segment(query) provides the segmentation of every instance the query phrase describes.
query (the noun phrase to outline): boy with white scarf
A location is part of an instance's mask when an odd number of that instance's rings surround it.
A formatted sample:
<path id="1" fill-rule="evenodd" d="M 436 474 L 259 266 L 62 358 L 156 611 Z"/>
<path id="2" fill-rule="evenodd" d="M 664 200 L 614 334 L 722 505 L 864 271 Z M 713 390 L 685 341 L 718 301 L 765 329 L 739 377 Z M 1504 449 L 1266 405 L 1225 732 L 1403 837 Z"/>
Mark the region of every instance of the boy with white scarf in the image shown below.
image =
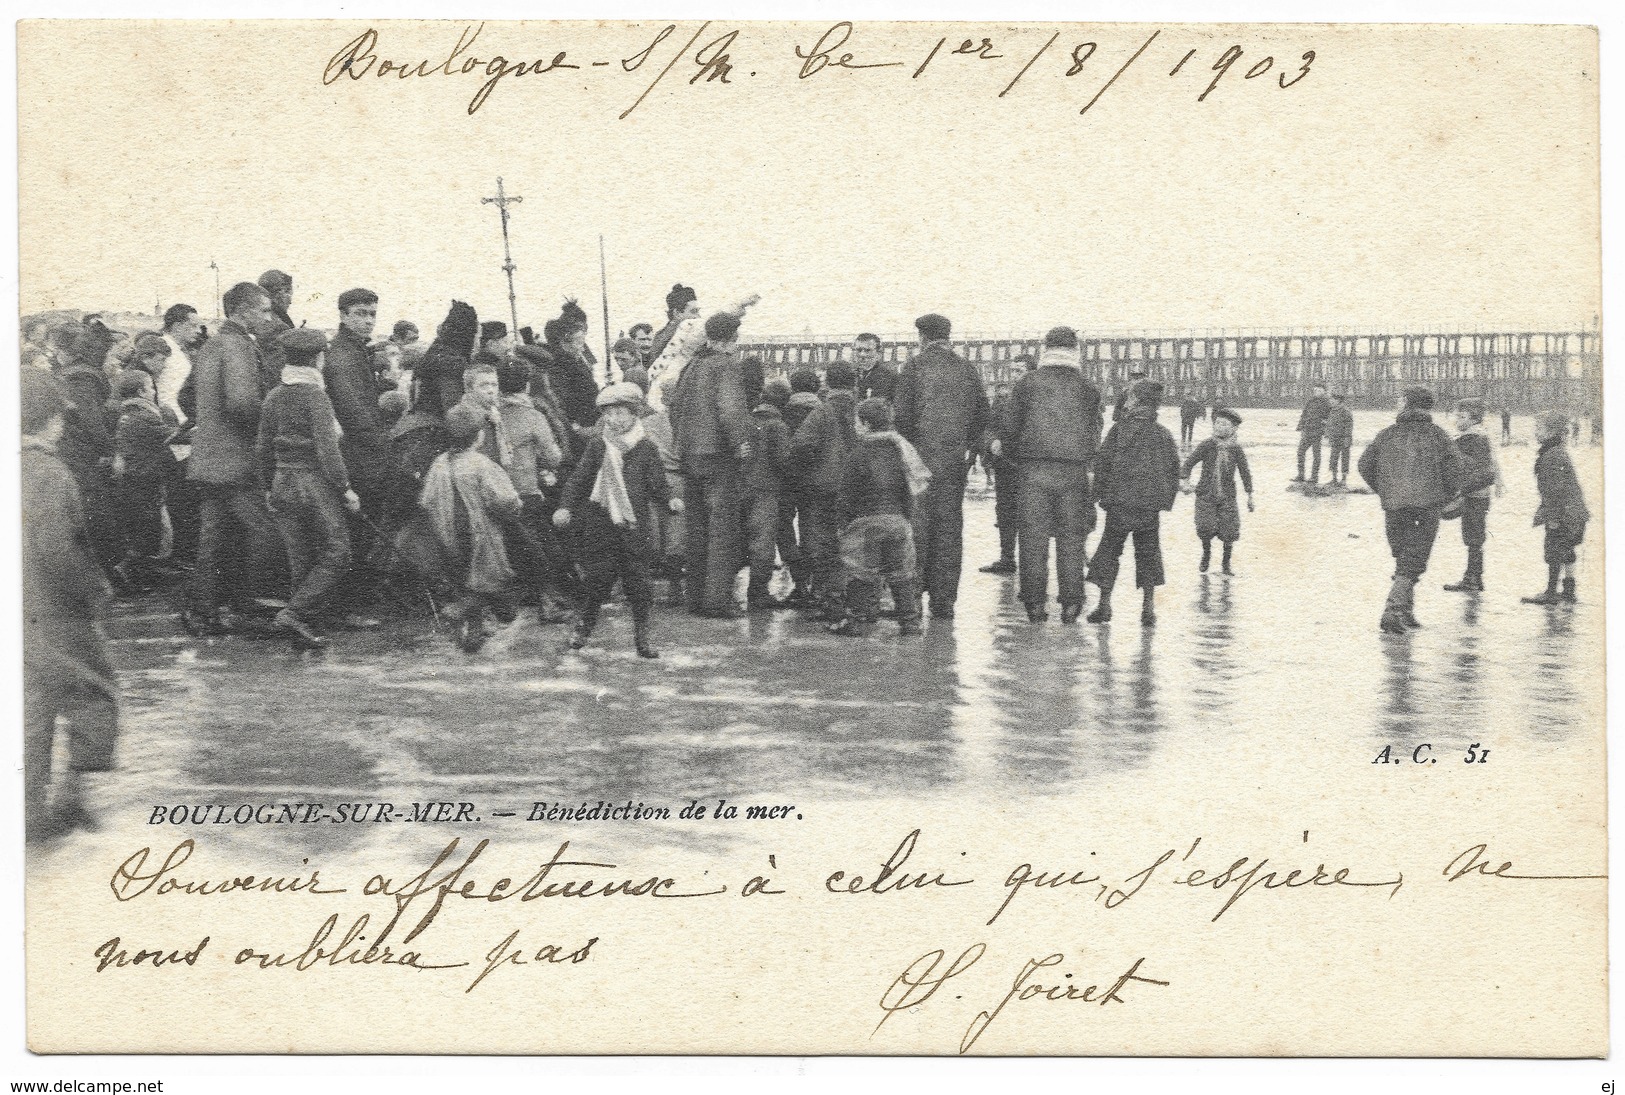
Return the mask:
<path id="1" fill-rule="evenodd" d="M 664 504 L 674 513 L 682 513 L 683 501 L 670 496 L 665 470 L 654 444 L 646 438 L 637 417 L 644 397 L 637 385 L 621 381 L 604 388 L 596 399 L 602 430 L 590 442 L 566 484 L 552 522 L 561 529 L 575 524 L 575 511 L 582 511 L 577 534 L 577 554 L 586 573 L 586 585 L 569 645 L 574 650 L 584 648 L 597 622 L 600 610 L 619 578 L 633 615 L 635 648 L 642 658 L 658 658 L 650 642 L 652 544 L 647 527 L 650 502 Z"/>

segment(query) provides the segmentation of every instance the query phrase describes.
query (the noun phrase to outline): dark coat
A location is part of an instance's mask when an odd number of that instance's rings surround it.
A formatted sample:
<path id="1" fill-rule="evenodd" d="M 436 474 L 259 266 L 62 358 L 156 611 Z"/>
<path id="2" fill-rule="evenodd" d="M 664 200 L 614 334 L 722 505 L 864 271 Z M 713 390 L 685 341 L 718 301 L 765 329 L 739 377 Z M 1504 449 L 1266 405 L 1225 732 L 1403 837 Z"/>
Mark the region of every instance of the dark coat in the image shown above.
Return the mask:
<path id="1" fill-rule="evenodd" d="M 589 427 L 597 423 L 599 415 L 595 402 L 600 390 L 589 363 L 562 346 L 548 345 L 548 349 L 552 357 L 552 364 L 546 368 L 553 393 L 566 417 L 575 425 Z"/>
<path id="2" fill-rule="evenodd" d="M 167 443 L 172 431 L 155 404 L 146 399 L 129 399 L 122 402 L 115 438 L 116 453 L 123 458 L 123 475 L 138 479 L 166 479 L 175 467 L 175 459 Z"/>
<path id="3" fill-rule="evenodd" d="M 866 398 L 878 398 L 891 401 L 894 397 L 898 374 L 893 367 L 878 361 L 867 373 L 859 371 L 854 390 L 856 398 L 860 401 Z"/>
<path id="4" fill-rule="evenodd" d="M 1145 407 L 1125 410 L 1107 433 L 1096 459 L 1095 490 L 1100 506 L 1109 512 L 1115 510 L 1149 512 L 1171 510 L 1181 478 L 1177 444 L 1171 433 L 1156 421 L 1156 408 Z"/>
<path id="5" fill-rule="evenodd" d="M 1045 365 L 1024 374 L 1014 386 L 997 427 L 1005 456 L 1020 461 L 1042 460 L 1089 463 L 1099 448 L 1102 424 L 1100 392 L 1075 368 L 1065 365 Z"/>
<path id="6" fill-rule="evenodd" d="M 1313 396 L 1306 402 L 1297 425 L 1297 430 L 1306 435 L 1320 435 L 1324 433 L 1327 418 L 1331 408 L 1330 402 L 1322 396 Z"/>
<path id="7" fill-rule="evenodd" d="M 1347 406 L 1335 402 L 1329 409 L 1324 425 L 1324 436 L 1331 440 L 1351 440 L 1353 433 L 1353 415 Z"/>
<path id="8" fill-rule="evenodd" d="M 622 471 L 629 499 L 640 527 L 646 522 L 651 504 L 667 505 L 670 495 L 666 474 L 657 447 L 645 436 L 622 456 Z M 607 511 L 589 499 L 605 454 L 605 440 L 593 436 L 565 484 L 559 505 L 585 517 L 588 529 L 597 524 L 611 526 Z"/>
<path id="9" fill-rule="evenodd" d="M 414 402 L 413 409 L 442 419 L 446 411 L 459 402 L 464 394 L 464 375 L 469 365 L 469 359 L 459 351 L 437 341 L 425 354 L 413 371 Z"/>
<path id="10" fill-rule="evenodd" d="M 737 354 L 720 352 L 707 345 L 698 351 L 683 370 L 669 399 L 670 418 L 679 460 L 686 462 L 698 458 L 731 454 L 751 440 L 755 432 L 739 369 Z"/>
<path id="11" fill-rule="evenodd" d="M 1360 457 L 1357 466 L 1361 477 L 1380 498 L 1384 510 L 1439 508 L 1459 496 L 1463 462 L 1452 439 L 1424 410 L 1408 409 L 1400 412 L 1394 424 L 1379 432 Z"/>
<path id="12" fill-rule="evenodd" d="M 20 459 L 22 524 L 21 541 L 24 619 L 30 630 L 24 648 L 27 653 L 35 638 L 35 628 L 53 621 L 76 621 L 87 625 L 99 616 L 110 595 L 105 576 L 91 553 L 78 487 L 66 467 L 53 452 L 25 441 Z"/>
<path id="13" fill-rule="evenodd" d="M 913 497 L 904 465 L 896 443 L 892 439 L 863 437 L 858 439 L 848 454 L 838 497 L 842 524 L 860 517 L 884 514 L 910 515 Z"/>
<path id="14" fill-rule="evenodd" d="M 1253 494 L 1253 482 L 1245 452 L 1238 443 L 1231 450 L 1233 460 L 1228 464 L 1223 483 L 1217 476 L 1219 445 L 1215 439 L 1209 437 L 1195 447 L 1180 469 L 1183 476 L 1188 476 L 1199 463 L 1201 471 L 1196 487 L 1196 497 L 1207 502 L 1233 501 L 1237 498 L 1236 481 L 1238 476 L 1247 494 Z"/>
<path id="15" fill-rule="evenodd" d="M 957 459 L 962 463 L 970 448 L 978 443 L 989 423 L 989 404 L 979 371 L 953 351 L 946 340 L 927 343 L 900 374 L 894 392 L 893 401 L 897 431 L 916 446 L 925 462 L 936 471 L 941 464 Z"/>
<path id="16" fill-rule="evenodd" d="M 852 392 L 844 388 L 831 390 L 826 400 L 808 415 L 791 439 L 789 465 L 790 473 L 809 493 L 833 497 L 838 493 L 844 480 L 845 467 L 848 453 L 856 443 L 855 416 L 856 403 Z"/>
<path id="17" fill-rule="evenodd" d="M 254 480 L 254 450 L 263 398 L 267 393 L 261 388 L 263 359 L 257 341 L 242 324 L 228 318 L 202 348 L 194 365 L 197 421 L 189 463 L 188 478 L 210 484 L 251 484 Z"/>
<path id="18" fill-rule="evenodd" d="M 1562 438 L 1543 443 L 1536 458 L 1534 471 L 1540 496 L 1540 502 L 1533 523 L 1569 533 L 1582 531 L 1590 516 L 1566 446 Z"/>
<path id="19" fill-rule="evenodd" d="M 335 412 L 325 391 L 314 384 L 282 384 L 268 395 L 263 406 L 256 441 L 256 460 L 262 485 L 267 491 L 272 488 L 277 468 L 303 469 L 319 474 L 339 495 L 351 489 L 346 465 L 341 453 Z"/>
<path id="20" fill-rule="evenodd" d="M 346 466 L 363 484 L 383 476 L 388 461 L 388 435 L 382 424 L 378 407 L 381 389 L 372 365 L 372 356 L 366 344 L 342 325 L 329 344 L 325 357 L 323 376 L 333 412 L 343 432 L 341 445 Z"/>
<path id="21" fill-rule="evenodd" d="M 786 426 L 792 435 L 798 430 L 811 412 L 821 405 L 821 401 L 815 393 L 807 392 L 793 392 L 782 411 Z"/>
<path id="22" fill-rule="evenodd" d="M 57 449 L 58 457 L 67 464 L 83 468 L 92 468 L 114 455 L 114 438 L 109 429 L 104 408 L 109 397 L 110 386 L 105 376 L 98 370 L 82 366 L 73 366 L 53 373 L 69 403 L 64 416 L 63 430 Z"/>
<path id="23" fill-rule="evenodd" d="M 749 492 L 756 495 L 777 495 L 781 490 L 789 456 L 790 434 L 777 407 L 764 403 L 758 405 L 753 412 L 754 433 L 752 455 L 746 466 L 746 485 Z"/>

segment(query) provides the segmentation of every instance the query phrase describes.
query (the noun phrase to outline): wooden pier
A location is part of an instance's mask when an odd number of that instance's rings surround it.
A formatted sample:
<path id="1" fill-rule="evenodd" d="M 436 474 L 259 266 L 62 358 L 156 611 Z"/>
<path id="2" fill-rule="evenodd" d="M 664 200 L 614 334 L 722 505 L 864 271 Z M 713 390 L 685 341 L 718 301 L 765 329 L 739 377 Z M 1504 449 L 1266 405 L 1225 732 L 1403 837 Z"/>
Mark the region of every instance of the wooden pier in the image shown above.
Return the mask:
<path id="1" fill-rule="evenodd" d="M 1598 330 L 1557 332 L 1378 333 L 1374 334 L 1296 332 L 1079 334 L 1085 376 L 1112 394 L 1137 370 L 1165 384 L 1170 400 L 1190 395 L 1203 402 L 1251 406 L 1286 406 L 1301 403 L 1317 380 L 1358 406 L 1389 406 L 1406 386 L 1422 384 L 1433 388 L 1441 404 L 1473 395 L 1521 411 L 1560 407 L 1589 413 L 1601 405 L 1601 334 Z M 1022 369 L 1016 357 L 1041 353 L 1041 333 L 953 339 L 956 350 L 978 366 L 989 384 L 1013 380 Z M 849 358 L 850 338 L 775 338 L 741 346 L 742 353 L 759 357 L 774 372 Z M 882 335 L 882 359 L 901 368 L 919 347 L 914 338 Z"/>

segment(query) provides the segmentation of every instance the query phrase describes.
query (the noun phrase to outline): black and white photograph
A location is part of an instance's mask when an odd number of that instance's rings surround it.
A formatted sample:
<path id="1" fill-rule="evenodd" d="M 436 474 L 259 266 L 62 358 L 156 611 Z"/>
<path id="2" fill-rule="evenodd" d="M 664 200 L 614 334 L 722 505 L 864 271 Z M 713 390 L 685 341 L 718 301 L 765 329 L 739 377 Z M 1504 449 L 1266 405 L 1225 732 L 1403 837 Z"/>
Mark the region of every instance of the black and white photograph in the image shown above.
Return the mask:
<path id="1" fill-rule="evenodd" d="M 1563 25 L 647 19 L 592 22 L 354 19 L 26 20 L 18 24 L 20 801 L 27 1049 L 66 1076 L 59 1054 L 756 1054 L 772 1056 L 1595 1058 L 1608 1055 L 1602 166 L 1597 28 Z"/>

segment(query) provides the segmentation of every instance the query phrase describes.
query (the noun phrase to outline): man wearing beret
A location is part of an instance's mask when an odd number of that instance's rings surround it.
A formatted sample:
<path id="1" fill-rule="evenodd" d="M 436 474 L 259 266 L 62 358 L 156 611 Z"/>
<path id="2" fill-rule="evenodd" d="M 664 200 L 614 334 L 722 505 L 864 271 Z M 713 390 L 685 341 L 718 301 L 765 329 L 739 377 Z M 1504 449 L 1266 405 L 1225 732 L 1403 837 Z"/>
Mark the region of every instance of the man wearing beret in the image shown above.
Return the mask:
<path id="1" fill-rule="evenodd" d="M 913 445 L 931 472 L 930 484 L 916 501 L 913 536 L 920 570 L 933 618 L 953 618 L 962 562 L 962 506 L 971 446 L 980 442 L 989 422 L 989 404 L 979 371 L 953 351 L 950 341 L 951 325 L 947 317 L 932 313 L 915 320 L 922 347 L 898 378 L 893 396 L 896 430 Z"/>
<path id="2" fill-rule="evenodd" d="M 323 377 L 334 414 L 343 432 L 341 449 L 351 482 L 362 503 L 362 511 L 375 518 L 382 503 L 382 489 L 388 466 L 389 438 L 379 416 L 379 397 L 383 392 L 372 366 L 369 342 L 377 322 L 378 294 L 364 288 L 351 288 L 338 297 L 339 328 L 326 348 Z"/>
<path id="3" fill-rule="evenodd" d="M 674 386 L 669 407 L 673 436 L 682 468 L 686 519 L 686 602 L 691 613 L 714 618 L 736 618 L 742 614 L 733 599 L 734 580 L 744 560 L 740 530 L 744 463 L 751 455 L 754 426 L 735 349 L 740 320 L 736 313 L 716 312 L 705 323 L 706 342 L 683 369 Z"/>
<path id="4" fill-rule="evenodd" d="M 267 327 L 271 320 L 271 302 L 264 289 L 246 281 L 225 292 L 222 302 L 227 318 L 199 353 L 193 370 L 197 419 L 187 477 L 201 488 L 197 557 L 189 603 L 181 621 L 194 634 L 221 634 L 232 624 L 220 615 L 221 570 L 231 566 L 231 593 L 240 606 L 282 569 L 279 537 L 255 478 L 254 451 L 263 399 L 265 360 L 252 327 Z"/>

